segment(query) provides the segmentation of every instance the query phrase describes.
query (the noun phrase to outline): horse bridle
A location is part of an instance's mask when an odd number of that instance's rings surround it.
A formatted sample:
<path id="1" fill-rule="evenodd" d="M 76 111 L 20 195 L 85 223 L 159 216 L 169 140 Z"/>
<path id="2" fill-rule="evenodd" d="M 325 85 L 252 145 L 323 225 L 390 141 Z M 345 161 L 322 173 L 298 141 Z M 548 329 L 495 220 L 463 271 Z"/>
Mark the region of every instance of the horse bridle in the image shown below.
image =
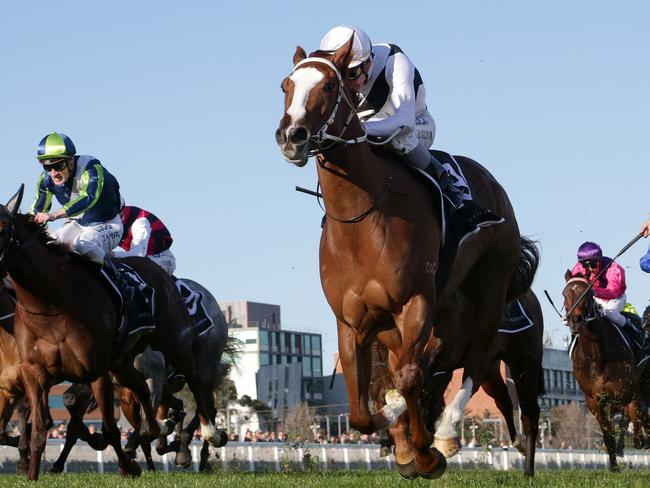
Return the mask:
<path id="1" fill-rule="evenodd" d="M 336 102 L 330 115 L 326 121 L 318 130 L 315 134 L 310 137 L 310 141 L 319 148 L 310 152 L 310 157 L 321 151 L 338 143 L 345 145 L 362 143 L 367 140 L 367 133 L 364 129 L 362 135 L 358 137 L 350 139 L 345 139 L 342 137 L 356 113 L 356 107 L 349 99 L 345 91 L 345 86 L 340 72 L 334 63 L 326 59 L 318 57 L 307 57 L 296 64 L 293 69 L 292 74 L 302 66 L 307 63 L 318 63 L 323 64 L 333 70 L 337 77 L 339 86 L 339 90 Z M 341 131 L 338 136 L 329 134 L 327 131 L 334 122 L 340 105 L 343 99 L 350 109 L 350 114 L 345 122 Z M 322 148 L 322 144 L 327 140 L 332 141 L 332 144 L 326 148 Z"/>
<path id="2" fill-rule="evenodd" d="M 570 278 L 567 282 L 566 281 L 565 290 L 573 283 L 581 283 L 587 285 L 586 290 L 581 293 L 581 294 L 574 304 L 568 309 L 566 317 L 568 322 L 569 319 L 570 321 L 571 313 L 580 302 L 586 297 L 588 292 L 591 288 L 590 287 L 590 282 L 585 278 L 578 276 Z M 598 318 L 599 316 L 596 305 L 594 300 L 592 299 L 590 304 L 588 306 L 587 313 L 586 317 L 583 317 L 582 322 L 588 323 Z"/>

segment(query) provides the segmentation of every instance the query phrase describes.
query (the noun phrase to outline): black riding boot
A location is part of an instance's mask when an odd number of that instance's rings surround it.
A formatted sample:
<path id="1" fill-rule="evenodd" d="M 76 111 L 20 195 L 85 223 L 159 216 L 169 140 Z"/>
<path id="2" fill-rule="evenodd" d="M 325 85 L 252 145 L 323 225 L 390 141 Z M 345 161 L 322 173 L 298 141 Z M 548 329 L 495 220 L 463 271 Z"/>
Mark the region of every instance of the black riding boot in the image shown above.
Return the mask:
<path id="1" fill-rule="evenodd" d="M 126 280 L 118 270 L 110 259 L 105 259 L 102 266 L 103 271 L 106 272 L 111 279 L 117 286 L 122 294 L 125 303 L 134 300 L 137 296 L 138 289 L 136 292 L 136 287 Z"/>
<path id="2" fill-rule="evenodd" d="M 443 194 L 449 201 L 453 207 L 457 209 L 463 206 L 463 192 L 454 183 L 454 179 L 436 158 L 431 155 L 429 165 L 423 170 L 428 174 L 434 178 L 438 183 Z"/>
<path id="3" fill-rule="evenodd" d="M 639 328 L 628 318 L 626 318 L 625 326 L 634 340 L 640 347 L 642 351 L 647 351 L 650 347 L 650 341 L 648 341 L 648 336 L 645 331 Z"/>

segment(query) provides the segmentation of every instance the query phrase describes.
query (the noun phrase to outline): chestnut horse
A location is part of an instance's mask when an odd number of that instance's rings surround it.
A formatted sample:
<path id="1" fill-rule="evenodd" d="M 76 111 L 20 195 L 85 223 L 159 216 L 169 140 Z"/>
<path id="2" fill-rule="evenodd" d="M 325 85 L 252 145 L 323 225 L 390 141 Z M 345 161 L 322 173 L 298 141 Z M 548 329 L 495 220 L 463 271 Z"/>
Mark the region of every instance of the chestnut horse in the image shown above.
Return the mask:
<path id="1" fill-rule="evenodd" d="M 588 280 L 580 275 L 574 276 L 567 270 L 565 275 L 566 285 L 563 291 L 565 309 L 571 313 L 565 318 L 574 338 L 570 352 L 575 378 L 585 395 L 588 408 L 596 418 L 601 428 L 605 445 L 609 456 L 609 471 L 617 471 L 614 415 L 618 413 L 627 414 L 634 425 L 634 444 L 636 448 L 648 447 L 650 438 L 650 419 L 640 406 L 640 402 L 647 391 L 650 368 L 645 368 L 643 375 L 640 379 L 635 367 L 635 358 L 620 330 L 597 310 Z M 642 430 L 645 430 L 645 443 Z"/>
<path id="2" fill-rule="evenodd" d="M 30 216 L 17 213 L 24 192 L 23 185 L 6 206 L 0 206 L 0 263 L 3 275 L 8 272 L 14 283 L 18 302 L 15 319 L 15 337 L 21 359 L 21 371 L 31 411 L 32 428 L 28 477 L 33 480 L 38 479 L 42 452 L 45 446 L 47 427 L 51 421 L 47 406 L 48 391 L 52 385 L 64 380 L 90 384 L 103 418 L 103 435 L 116 452 L 120 471 L 124 475 L 140 475 L 138 464 L 125 456 L 120 441 L 120 436 L 113 414 L 113 388 L 109 370 L 118 382 L 134 392 L 143 408 L 149 436 L 156 437 L 163 433 L 153 414 L 149 393 L 142 375 L 133 368 L 134 355 L 139 352 L 137 347 L 128 352 L 115 349 L 113 345 L 120 318 L 111 293 L 84 259 L 69 252 L 67 247 L 53 242 L 43 226 L 32 222 Z M 149 259 L 132 257 L 124 259 L 156 292 L 154 316 L 156 328 L 149 340 L 150 345 L 164 353 L 167 359 L 185 376 L 196 400 L 203 436 L 218 445 L 226 442 L 225 433 L 216 431 L 213 422 L 215 412 L 211 396 L 198 364 L 192 354 L 191 321 L 180 295 L 166 273 Z"/>
<path id="3" fill-rule="evenodd" d="M 428 364 L 441 349 L 450 355 L 459 354 L 468 357 L 464 387 L 471 392 L 483 382 L 489 346 L 493 339 L 507 298 L 517 296 L 529 288 L 533 274 L 517 272 L 522 258 L 522 242 L 513 210 L 504 190 L 484 168 L 474 161 L 461 157 L 457 159 L 479 203 L 505 218 L 505 222 L 485 229 L 467 239 L 459 249 L 443 294 L 436 283 L 443 241 L 443 221 L 440 195 L 433 197 L 430 186 L 418 180 L 398 157 L 385 149 L 371 147 L 344 83 L 351 54 L 352 39 L 334 53 L 316 51 L 308 57 L 302 47 L 295 50 L 293 72 L 281 83 L 284 94 L 284 112 L 275 139 L 287 161 L 301 167 L 306 164 L 311 151 L 316 151 L 318 176 L 328 218 L 322 233 L 320 248 L 320 274 L 324 292 L 337 320 L 339 351 L 350 402 L 350 420 L 353 427 L 364 433 L 370 433 L 398 423 L 391 432 L 396 443 L 395 457 L 400 472 L 415 472 L 427 477 L 439 477 L 446 468 L 445 458 L 438 450 L 429 448 L 434 438 L 424 424 L 419 399 Z M 389 365 L 396 390 L 387 393 L 387 406 L 372 415 L 368 407 L 372 344 L 376 337 L 389 351 Z M 476 313 L 463 327 L 440 334 L 434 325 L 437 303 L 450 299 L 459 289 L 467 296 Z"/>
<path id="4" fill-rule="evenodd" d="M 20 475 L 27 472 L 28 460 L 27 424 L 28 410 L 24 399 L 25 394 L 20 367 L 20 359 L 15 339 L 13 335 L 14 326 L 15 300 L 9 293 L 0 289 L 0 445 L 17 447 L 19 451 L 19 460 L 17 464 L 17 471 Z M 10 436 L 6 430 L 14 411 L 18 413 L 19 423 L 19 436 Z"/>

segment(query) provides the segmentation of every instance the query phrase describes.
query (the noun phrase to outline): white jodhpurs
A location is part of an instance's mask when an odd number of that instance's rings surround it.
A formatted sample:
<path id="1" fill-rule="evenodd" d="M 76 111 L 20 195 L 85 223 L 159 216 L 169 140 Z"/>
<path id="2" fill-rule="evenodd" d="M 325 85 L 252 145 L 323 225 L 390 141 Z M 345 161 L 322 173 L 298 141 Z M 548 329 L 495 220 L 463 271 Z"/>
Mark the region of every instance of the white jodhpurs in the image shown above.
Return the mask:
<path id="1" fill-rule="evenodd" d="M 621 313 L 627 301 L 625 293 L 619 297 L 615 299 L 603 299 L 594 297 L 594 300 L 601 311 L 604 315 L 618 326 L 621 327 L 625 326 L 627 319 Z"/>
<path id="2" fill-rule="evenodd" d="M 415 128 L 404 128 L 402 132 L 393 138 L 389 143 L 392 148 L 399 153 L 404 154 L 409 154 L 419 144 L 423 145 L 426 150 L 432 145 L 435 138 L 436 128 L 435 122 L 429 112 L 425 112 L 415 118 Z"/>
<path id="3" fill-rule="evenodd" d="M 172 276 L 175 270 L 176 266 L 176 261 L 174 256 L 170 249 L 167 249 L 158 254 L 146 256 L 160 266 L 168 275 Z"/>
<path id="4" fill-rule="evenodd" d="M 119 214 L 112 219 L 103 223 L 93 223 L 85 226 L 80 224 L 75 219 L 70 219 L 64 223 L 61 227 L 50 233 L 58 242 L 68 245 L 73 250 L 97 262 L 103 262 L 105 255 L 118 245 L 121 239 L 123 231 L 123 226 Z"/>

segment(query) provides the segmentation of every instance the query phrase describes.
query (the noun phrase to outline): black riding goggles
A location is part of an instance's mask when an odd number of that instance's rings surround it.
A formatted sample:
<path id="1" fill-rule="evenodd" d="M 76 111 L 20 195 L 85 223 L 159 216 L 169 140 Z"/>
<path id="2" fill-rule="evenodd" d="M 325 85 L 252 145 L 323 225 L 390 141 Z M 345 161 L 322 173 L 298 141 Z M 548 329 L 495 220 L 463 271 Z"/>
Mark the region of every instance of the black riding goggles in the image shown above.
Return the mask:
<path id="1" fill-rule="evenodd" d="M 60 159 L 62 160 L 57 160 L 57 161 L 42 165 L 45 171 L 48 172 L 52 170 L 57 171 L 61 171 L 66 167 L 67 163 L 67 159 Z"/>
<path id="2" fill-rule="evenodd" d="M 363 65 L 360 65 L 355 67 L 348 70 L 348 74 L 347 78 L 350 80 L 355 80 L 359 78 L 364 72 Z"/>

